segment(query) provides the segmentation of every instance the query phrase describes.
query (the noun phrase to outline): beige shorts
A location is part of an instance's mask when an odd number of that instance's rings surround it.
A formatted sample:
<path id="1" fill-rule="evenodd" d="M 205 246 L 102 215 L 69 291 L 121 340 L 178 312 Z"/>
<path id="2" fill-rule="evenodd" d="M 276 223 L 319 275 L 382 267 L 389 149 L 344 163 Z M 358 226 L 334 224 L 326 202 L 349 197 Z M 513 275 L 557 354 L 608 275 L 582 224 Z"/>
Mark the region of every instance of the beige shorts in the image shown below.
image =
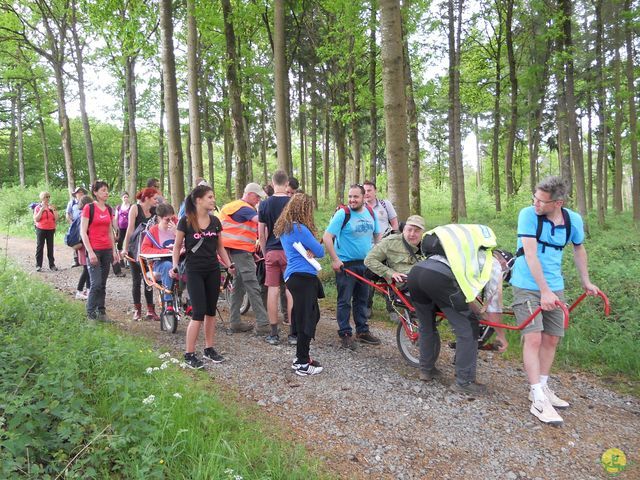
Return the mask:
<path id="1" fill-rule="evenodd" d="M 564 337 L 564 317 L 563 312 L 560 308 L 549 311 L 543 311 L 536 316 L 521 332 L 523 334 L 538 332 L 543 332 L 547 334 L 560 337 Z M 539 291 L 530 290 L 513 287 L 513 311 L 518 325 L 523 324 L 540 305 L 540 298 L 541 296 Z M 555 292 L 561 302 L 565 302 L 564 293 L 563 289 Z"/>

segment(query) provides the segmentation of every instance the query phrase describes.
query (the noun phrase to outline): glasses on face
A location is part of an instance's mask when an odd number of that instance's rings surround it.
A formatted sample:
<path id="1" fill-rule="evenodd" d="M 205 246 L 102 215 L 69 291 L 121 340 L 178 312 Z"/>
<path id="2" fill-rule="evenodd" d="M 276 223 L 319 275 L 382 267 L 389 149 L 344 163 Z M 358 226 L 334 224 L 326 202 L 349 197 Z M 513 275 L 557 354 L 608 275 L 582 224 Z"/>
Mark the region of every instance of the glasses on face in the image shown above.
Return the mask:
<path id="1" fill-rule="evenodd" d="M 46 199 L 50 198 L 50 195 L 46 195 L 42 198 L 46 198 Z"/>
<path id="2" fill-rule="evenodd" d="M 532 194 L 532 199 L 533 203 L 549 204 L 552 203 L 556 202 L 556 200 L 552 200 L 546 201 L 540 199 L 534 194 L 533 196 Z"/>

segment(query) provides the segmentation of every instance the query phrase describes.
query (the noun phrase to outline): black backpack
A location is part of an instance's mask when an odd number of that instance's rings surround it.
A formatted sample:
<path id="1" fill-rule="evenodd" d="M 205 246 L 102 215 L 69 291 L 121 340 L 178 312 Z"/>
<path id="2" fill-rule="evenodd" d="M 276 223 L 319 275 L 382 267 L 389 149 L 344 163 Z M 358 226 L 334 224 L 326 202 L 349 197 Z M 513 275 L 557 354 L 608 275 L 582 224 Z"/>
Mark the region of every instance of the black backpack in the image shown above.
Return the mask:
<path id="1" fill-rule="evenodd" d="M 557 250 L 562 250 L 569 243 L 571 235 L 571 221 L 569 213 L 565 208 L 561 209 L 563 216 L 566 236 L 564 245 L 558 245 L 539 240 L 542 233 L 544 221 L 544 215 L 537 215 L 537 226 L 535 238 L 538 243 L 542 245 L 542 253 L 545 253 L 547 247 L 553 248 Z M 521 246 L 516 253 L 516 257 L 524 255 L 524 250 Z"/>

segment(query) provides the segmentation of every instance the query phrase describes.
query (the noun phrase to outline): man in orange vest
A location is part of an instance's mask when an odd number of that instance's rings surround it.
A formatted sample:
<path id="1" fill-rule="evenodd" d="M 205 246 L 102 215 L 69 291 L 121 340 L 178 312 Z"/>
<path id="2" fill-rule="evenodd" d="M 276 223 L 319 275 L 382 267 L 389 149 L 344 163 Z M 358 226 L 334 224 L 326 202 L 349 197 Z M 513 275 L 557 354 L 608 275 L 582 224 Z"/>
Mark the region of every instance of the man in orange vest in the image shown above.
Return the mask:
<path id="1" fill-rule="evenodd" d="M 245 292 L 247 292 L 251 306 L 256 316 L 256 335 L 266 335 L 270 333 L 269 323 L 261 295 L 261 288 L 256 276 L 256 267 L 253 256 L 258 236 L 258 216 L 256 208 L 261 199 L 266 198 L 266 194 L 261 186 L 256 183 L 249 183 L 245 188 L 241 199 L 230 202 L 223 207 L 220 213 L 220 218 L 222 225 L 222 239 L 236 270 L 230 310 L 230 323 L 232 332 L 242 332 L 249 331 L 254 327 L 250 324 L 240 320 L 240 309 Z"/>

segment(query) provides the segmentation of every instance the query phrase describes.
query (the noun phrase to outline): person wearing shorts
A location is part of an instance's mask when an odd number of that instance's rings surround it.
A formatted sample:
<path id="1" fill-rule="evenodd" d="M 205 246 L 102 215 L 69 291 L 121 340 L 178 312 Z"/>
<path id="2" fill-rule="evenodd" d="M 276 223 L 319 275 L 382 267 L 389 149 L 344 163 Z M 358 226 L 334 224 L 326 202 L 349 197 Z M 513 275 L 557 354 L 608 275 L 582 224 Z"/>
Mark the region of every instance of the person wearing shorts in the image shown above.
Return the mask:
<path id="1" fill-rule="evenodd" d="M 265 337 L 265 341 L 272 345 L 277 345 L 279 341 L 278 303 L 280 295 L 280 288 L 287 265 L 287 260 L 280 239 L 273 234 L 275 224 L 290 199 L 286 191 L 289 178 L 284 170 L 277 170 L 272 177 L 274 193 L 259 204 L 258 218 L 259 222 L 258 227 L 259 240 L 261 248 L 264 253 L 265 265 L 265 285 L 267 289 L 267 313 L 269 318 L 270 334 Z M 295 329 L 295 322 L 291 322 L 288 340 L 290 344 L 295 344 L 296 340 Z M 290 293 L 285 289 L 287 304 L 287 311 L 290 315 L 292 301 Z"/>
<path id="2" fill-rule="evenodd" d="M 226 266 L 231 274 L 235 274 L 235 266 L 231 261 L 225 249 L 221 238 L 222 226 L 219 219 L 212 214 L 215 208 L 215 201 L 212 188 L 208 184 L 195 187 L 185 200 L 185 215 L 178 222 L 173 250 L 171 276 L 175 278 L 184 244 L 187 289 L 192 304 L 192 318 L 187 328 L 184 360 L 187 366 L 194 369 L 204 368 L 204 362 L 195 354 L 196 342 L 202 325 L 204 322 L 205 338 L 204 358 L 214 363 L 221 363 L 225 358 L 214 349 L 216 324 L 215 317 L 221 277 L 219 257 Z"/>
<path id="3" fill-rule="evenodd" d="M 564 246 L 569 242 L 573 243 L 574 261 L 585 292 L 590 295 L 597 295 L 599 290 L 589 279 L 586 250 L 583 244 L 585 238 L 582 219 L 579 214 L 563 207 L 567 197 L 568 188 L 564 180 L 559 177 L 549 177 L 538 184 L 533 195 L 533 206 L 521 209 L 518 220 L 518 251 L 511 278 L 514 296 L 513 307 L 516 319 L 522 325 L 539 306 L 543 311 L 522 330 L 523 346 L 523 362 L 530 386 L 529 399 L 532 403 L 529 411 L 543 423 L 555 425 L 563 424 L 563 420 L 555 408 L 568 408 L 569 402 L 558 397 L 548 385 L 548 381 L 558 343 L 564 335 L 563 314 L 556 304 L 564 301 L 564 282 L 561 266 Z"/>

